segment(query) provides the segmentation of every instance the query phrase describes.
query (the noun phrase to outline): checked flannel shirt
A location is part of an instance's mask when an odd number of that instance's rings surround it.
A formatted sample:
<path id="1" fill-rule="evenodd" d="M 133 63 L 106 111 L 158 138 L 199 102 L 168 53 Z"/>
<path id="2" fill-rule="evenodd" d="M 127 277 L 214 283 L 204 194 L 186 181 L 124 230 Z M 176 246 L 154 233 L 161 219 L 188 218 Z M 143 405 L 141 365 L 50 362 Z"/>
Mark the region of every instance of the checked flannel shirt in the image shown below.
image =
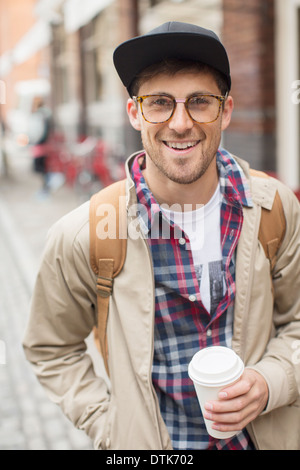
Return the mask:
<path id="1" fill-rule="evenodd" d="M 155 282 L 155 312 L 154 353 L 152 375 L 153 382 L 158 398 L 161 412 L 170 435 L 174 449 L 222 449 L 231 450 L 254 449 L 246 429 L 230 439 L 219 440 L 213 438 L 207 433 L 193 384 L 188 375 L 188 365 L 193 355 L 200 349 L 214 345 L 230 346 L 232 337 L 233 309 L 235 294 L 235 251 L 240 234 L 243 220 L 242 206 L 252 206 L 249 188 L 242 170 L 230 154 L 225 149 L 218 149 L 217 158 L 221 196 L 220 220 L 223 266 L 222 268 L 226 286 L 225 293 L 214 312 L 207 312 L 201 301 L 200 291 L 187 235 L 181 231 L 181 237 L 178 236 L 178 228 L 163 216 L 159 205 L 150 191 L 142 174 L 144 162 L 143 154 L 137 155 L 132 167 L 132 176 L 135 183 L 138 203 L 143 209 L 140 213 L 141 228 L 148 242 L 152 256 Z M 165 233 L 170 233 L 166 238 Z"/>

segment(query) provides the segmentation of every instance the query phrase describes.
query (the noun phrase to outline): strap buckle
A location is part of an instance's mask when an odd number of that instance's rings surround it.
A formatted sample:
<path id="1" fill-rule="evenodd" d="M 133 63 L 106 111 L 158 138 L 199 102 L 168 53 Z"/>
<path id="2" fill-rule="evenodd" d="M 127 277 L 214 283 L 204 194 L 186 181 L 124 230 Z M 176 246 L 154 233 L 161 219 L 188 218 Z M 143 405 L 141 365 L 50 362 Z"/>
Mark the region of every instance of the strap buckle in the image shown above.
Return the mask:
<path id="1" fill-rule="evenodd" d="M 113 287 L 113 281 L 115 281 L 111 278 L 104 277 L 102 276 L 98 276 L 97 281 L 97 290 L 100 296 L 104 298 L 105 298 L 109 297 L 112 293 Z"/>

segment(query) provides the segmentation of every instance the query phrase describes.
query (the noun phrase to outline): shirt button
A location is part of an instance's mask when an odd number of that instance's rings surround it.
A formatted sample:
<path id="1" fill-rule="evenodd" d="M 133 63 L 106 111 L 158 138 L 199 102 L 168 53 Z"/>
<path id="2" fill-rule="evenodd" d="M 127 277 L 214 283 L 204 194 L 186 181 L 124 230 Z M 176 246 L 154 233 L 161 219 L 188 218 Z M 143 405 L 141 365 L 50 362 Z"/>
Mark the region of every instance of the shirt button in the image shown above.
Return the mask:
<path id="1" fill-rule="evenodd" d="M 186 244 L 186 240 L 184 238 L 180 238 L 179 240 L 179 244 L 181 245 L 185 245 Z"/>
<path id="2" fill-rule="evenodd" d="M 210 329 L 208 329 L 206 333 L 209 338 L 212 334 L 212 330 Z"/>
<path id="3" fill-rule="evenodd" d="M 195 302 L 196 300 L 196 296 L 192 294 L 192 295 L 189 296 L 189 300 L 192 302 Z"/>

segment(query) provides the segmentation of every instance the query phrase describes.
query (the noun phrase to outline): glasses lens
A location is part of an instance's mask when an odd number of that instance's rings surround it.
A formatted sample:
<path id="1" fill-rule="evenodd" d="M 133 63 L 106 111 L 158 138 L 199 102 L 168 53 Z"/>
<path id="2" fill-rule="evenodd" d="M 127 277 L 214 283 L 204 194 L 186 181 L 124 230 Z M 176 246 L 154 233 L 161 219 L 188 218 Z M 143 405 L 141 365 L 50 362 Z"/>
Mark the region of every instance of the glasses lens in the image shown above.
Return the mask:
<path id="1" fill-rule="evenodd" d="M 219 113 L 220 105 L 218 98 L 208 95 L 198 95 L 191 97 L 188 101 L 187 106 L 192 119 L 198 122 L 202 123 L 206 123 L 211 122 L 217 119 Z"/>
<path id="2" fill-rule="evenodd" d="M 154 95 L 143 98 L 142 103 L 142 108 L 145 119 L 150 122 L 155 123 L 161 123 L 167 121 L 170 117 L 173 111 L 174 107 L 174 102 L 172 98 L 167 96 L 161 95 Z"/>

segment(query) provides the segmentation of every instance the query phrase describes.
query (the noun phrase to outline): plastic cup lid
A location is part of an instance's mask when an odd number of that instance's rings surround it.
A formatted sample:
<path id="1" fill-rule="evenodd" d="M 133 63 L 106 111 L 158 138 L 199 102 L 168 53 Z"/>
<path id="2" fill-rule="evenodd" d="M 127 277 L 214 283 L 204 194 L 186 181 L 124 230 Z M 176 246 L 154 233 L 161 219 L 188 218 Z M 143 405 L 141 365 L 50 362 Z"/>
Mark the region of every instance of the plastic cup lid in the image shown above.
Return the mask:
<path id="1" fill-rule="evenodd" d="M 244 368 L 243 362 L 235 352 L 229 348 L 218 346 L 213 346 L 201 350 L 194 355 L 189 365 L 188 372 L 191 379 L 196 382 L 202 385 L 207 385 L 216 386 L 230 383 L 238 379 Z"/>

